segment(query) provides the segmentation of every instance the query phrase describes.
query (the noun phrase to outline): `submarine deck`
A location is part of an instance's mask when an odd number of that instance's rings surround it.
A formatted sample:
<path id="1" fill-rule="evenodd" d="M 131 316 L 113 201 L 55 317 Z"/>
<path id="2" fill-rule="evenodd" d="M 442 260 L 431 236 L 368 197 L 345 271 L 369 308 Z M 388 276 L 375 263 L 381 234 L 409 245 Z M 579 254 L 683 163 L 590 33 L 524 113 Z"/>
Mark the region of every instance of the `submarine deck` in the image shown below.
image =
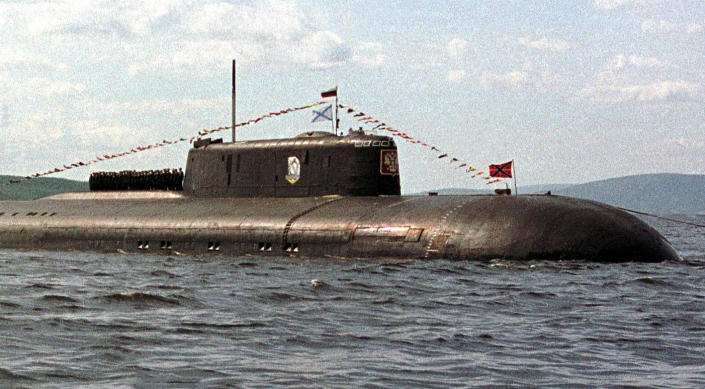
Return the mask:
<path id="1" fill-rule="evenodd" d="M 606 261 L 678 259 L 676 252 L 659 234 L 638 218 L 601 203 L 553 195 L 496 196 L 492 195 L 343 197 L 337 195 L 317 197 L 284 198 L 200 198 L 183 196 L 179 192 L 152 191 L 148 192 L 94 192 L 63 194 L 32 201 L 0 201 L 0 247 L 155 252 L 209 253 L 304 256 L 473 259 L 584 259 Z"/>

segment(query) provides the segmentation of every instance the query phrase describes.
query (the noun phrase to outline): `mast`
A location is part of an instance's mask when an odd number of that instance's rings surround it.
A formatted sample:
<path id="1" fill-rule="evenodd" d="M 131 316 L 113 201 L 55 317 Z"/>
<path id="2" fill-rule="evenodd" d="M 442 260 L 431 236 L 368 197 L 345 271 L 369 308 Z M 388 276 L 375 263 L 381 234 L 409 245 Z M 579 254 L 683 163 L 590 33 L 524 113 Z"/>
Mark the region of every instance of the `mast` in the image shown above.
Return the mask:
<path id="1" fill-rule="evenodd" d="M 337 84 L 336 87 L 335 106 L 335 129 L 334 133 L 335 135 L 339 135 L 339 126 L 338 107 L 338 101 L 337 88 Z"/>
<path id="2" fill-rule="evenodd" d="M 234 58 L 232 61 L 232 104 L 231 108 L 232 108 L 231 112 L 232 116 L 231 126 L 232 134 L 232 142 L 236 142 L 236 61 Z"/>
<path id="3" fill-rule="evenodd" d="M 514 162 L 514 160 L 512 160 L 513 173 L 512 176 L 513 176 L 514 188 L 515 196 L 518 196 L 517 184 L 516 175 L 516 166 Z"/>

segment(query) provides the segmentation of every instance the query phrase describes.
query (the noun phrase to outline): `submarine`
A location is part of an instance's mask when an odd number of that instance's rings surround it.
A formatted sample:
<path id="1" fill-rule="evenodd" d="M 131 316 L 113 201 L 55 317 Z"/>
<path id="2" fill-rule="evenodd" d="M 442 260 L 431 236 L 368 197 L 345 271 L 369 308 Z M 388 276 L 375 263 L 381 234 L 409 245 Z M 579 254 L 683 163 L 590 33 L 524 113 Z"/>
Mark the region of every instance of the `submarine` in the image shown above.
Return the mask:
<path id="1" fill-rule="evenodd" d="M 219 139 L 198 139 L 188 153 L 183 179 L 163 185 L 114 185 L 97 178 L 91 180 L 92 191 L 59 194 L 29 201 L 0 201 L 0 247 L 12 249 L 79 250 L 89 251 L 244 256 L 287 257 L 484 260 L 499 259 L 522 260 L 553 260 L 574 259 L 603 262 L 679 260 L 678 254 L 664 237 L 642 220 L 622 210 L 598 202 L 555 195 L 401 195 L 397 145 L 392 137 L 353 131 L 345 135 L 314 131 L 286 139 L 223 142 Z"/>

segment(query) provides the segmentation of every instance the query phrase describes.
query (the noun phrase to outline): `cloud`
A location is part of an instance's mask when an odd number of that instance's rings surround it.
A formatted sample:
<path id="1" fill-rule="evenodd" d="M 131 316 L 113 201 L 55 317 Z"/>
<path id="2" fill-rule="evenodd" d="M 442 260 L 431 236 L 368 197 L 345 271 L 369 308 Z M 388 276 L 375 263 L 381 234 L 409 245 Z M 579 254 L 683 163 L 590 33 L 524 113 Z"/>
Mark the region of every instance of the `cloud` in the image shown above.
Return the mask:
<path id="1" fill-rule="evenodd" d="M 466 79 L 467 75 L 465 70 L 449 70 L 447 76 L 447 81 L 451 82 L 452 83 L 460 83 Z"/>
<path id="2" fill-rule="evenodd" d="M 0 103 L 12 101 L 16 102 L 25 99 L 33 100 L 37 96 L 51 97 L 58 96 L 75 96 L 83 94 L 86 89 L 84 84 L 51 79 L 43 77 L 33 77 L 26 80 L 15 80 L 3 75 L 7 73 L 0 73 L 0 87 L 3 88 L 3 92 L 0 96 Z M 24 100 L 23 104 L 28 102 Z"/>
<path id="3" fill-rule="evenodd" d="M 5 42 L 0 48 L 0 65 L 32 64 L 47 65 L 51 64 L 49 57 L 17 47 L 8 46 Z"/>
<path id="4" fill-rule="evenodd" d="M 542 38 L 538 40 L 533 40 L 528 37 L 520 37 L 518 40 L 519 43 L 524 46 L 532 49 L 545 50 L 560 51 L 564 51 L 570 47 L 567 42 L 563 40 L 559 39 L 554 39 Z"/>
<path id="5" fill-rule="evenodd" d="M 219 62 L 224 58 L 238 57 L 251 62 L 265 61 L 283 64 L 287 63 L 301 65 L 313 69 L 326 69 L 351 60 L 353 56 L 353 50 L 334 32 L 317 29 L 307 21 L 306 16 L 292 1 L 271 0 L 260 3 L 255 6 L 237 5 L 221 2 L 207 3 L 195 10 L 193 19 L 188 22 L 183 36 L 190 39 L 184 43 L 184 50 L 177 54 L 176 65 L 202 64 L 206 66 Z M 361 52 L 357 51 L 357 60 L 369 64 L 381 60 L 379 55 L 373 58 L 363 58 Z M 169 59 L 157 58 L 151 64 L 168 63 Z M 371 45 L 363 46 L 359 50 L 372 49 Z M 235 19 L 247 23 L 232 23 Z"/>
<path id="6" fill-rule="evenodd" d="M 174 22 L 179 20 L 193 4 L 186 1 L 162 1 L 128 0 L 117 3 L 106 0 L 88 1 L 60 0 L 55 2 L 9 3 L 0 6 L 0 23 L 11 26 L 16 30 L 33 35 L 48 35 L 76 37 L 85 37 L 95 39 L 114 36 L 124 37 L 133 36 L 146 36 L 172 27 Z"/>
<path id="7" fill-rule="evenodd" d="M 60 95 L 76 95 L 81 93 L 85 90 L 85 86 L 80 83 L 72 83 L 61 81 L 55 81 L 45 78 L 39 77 L 35 77 L 28 80 L 22 88 L 44 96 L 49 97 Z"/>
<path id="8" fill-rule="evenodd" d="M 178 115 L 182 115 L 186 112 L 214 112 L 229 106 L 230 98 L 193 99 L 155 99 L 135 101 L 119 102 L 108 102 L 94 101 L 86 105 L 89 111 L 96 112 L 101 112 L 109 117 L 117 117 L 125 115 L 125 113 L 130 112 L 166 113 L 171 116 Z"/>
<path id="9" fill-rule="evenodd" d="M 0 25 L 7 25 L 18 41 L 49 39 L 55 44 L 80 45 L 84 56 L 99 56 L 102 63 L 106 60 L 132 58 L 132 63 L 125 65 L 131 74 L 135 75 L 169 66 L 177 69 L 210 67 L 224 58 L 240 57 L 244 61 L 302 65 L 307 68 L 322 69 L 341 64 L 352 59 L 352 50 L 336 33 L 319 28 L 292 0 L 266 0 L 252 4 L 232 3 L 220 0 L 201 1 L 187 0 L 160 1 L 130 0 L 115 2 L 106 0 L 86 1 L 63 0 L 49 3 L 0 3 Z"/>
<path id="10" fill-rule="evenodd" d="M 351 60 L 354 62 L 370 67 L 378 67 L 388 62 L 388 61 L 383 44 L 379 42 L 362 42 L 355 46 L 352 51 L 353 52 Z"/>
<path id="11" fill-rule="evenodd" d="M 664 20 L 648 19 L 643 22 L 642 23 L 641 27 L 644 32 L 665 34 L 672 33 L 693 34 L 702 32 L 705 28 L 702 24 L 694 23 L 690 24 L 676 23 Z"/>
<path id="12" fill-rule="evenodd" d="M 446 50 L 449 56 L 455 58 L 463 56 L 469 50 L 470 46 L 469 42 L 463 39 L 457 38 L 452 38 L 446 46 Z"/>
<path id="13" fill-rule="evenodd" d="M 655 57 L 649 57 L 629 55 L 629 56 L 621 54 L 616 56 L 612 62 L 609 67 L 612 70 L 619 70 L 623 69 L 628 66 L 631 66 L 639 68 L 662 68 L 669 65 L 665 62 Z"/>
<path id="14" fill-rule="evenodd" d="M 282 55 L 279 60 L 284 63 L 302 64 L 314 69 L 324 69 L 339 65 L 349 60 L 352 56 L 352 52 L 350 48 L 343 44 L 342 39 L 335 33 L 328 31 L 318 31 L 302 37 L 295 45 L 278 45 Z"/>
<path id="15" fill-rule="evenodd" d="M 703 88 L 701 84 L 696 82 L 676 81 L 660 81 L 647 84 L 640 84 L 617 86 L 619 85 L 609 85 L 587 88 L 582 90 L 582 94 L 597 102 L 613 103 L 630 102 L 658 102 L 681 101 L 699 101 L 702 97 Z"/>
<path id="16" fill-rule="evenodd" d="M 630 6 L 633 7 L 641 7 L 653 4 L 661 3 L 663 0 L 593 0 L 593 6 L 598 9 L 606 10 L 610 10 L 618 8 Z"/>
<path id="17" fill-rule="evenodd" d="M 506 73 L 500 74 L 489 72 L 483 72 L 480 77 L 480 84 L 487 87 L 497 86 L 512 89 L 518 89 L 528 84 L 529 79 L 527 71 L 514 70 Z"/>
<path id="18" fill-rule="evenodd" d="M 559 80 L 554 74 L 548 71 L 540 71 L 535 69 L 532 63 L 525 63 L 521 70 L 514 70 L 504 73 L 497 73 L 485 71 L 480 76 L 479 82 L 483 86 L 487 88 L 493 87 L 516 90 L 523 89 L 550 89 L 556 86 Z"/>
<path id="19" fill-rule="evenodd" d="M 694 23 L 687 26 L 686 32 L 689 34 L 699 33 L 704 31 L 705 30 L 705 26 L 703 26 L 703 24 Z"/>
<path id="20" fill-rule="evenodd" d="M 705 140 L 700 140 L 689 138 L 685 138 L 681 137 L 676 139 L 668 139 L 667 142 L 672 145 L 678 146 L 681 148 L 686 149 L 701 150 L 705 150 Z"/>
<path id="21" fill-rule="evenodd" d="M 702 161 L 703 150 L 705 152 L 705 138 L 701 137 L 675 137 L 671 138 L 657 138 L 646 143 L 640 148 L 646 154 L 652 158 L 656 156 L 676 156 L 679 158 L 695 157 L 696 160 Z"/>
<path id="22" fill-rule="evenodd" d="M 10 117 L 9 108 L 8 106 L 4 104 L 0 104 L 0 128 L 3 128 L 9 126 L 10 122 Z"/>

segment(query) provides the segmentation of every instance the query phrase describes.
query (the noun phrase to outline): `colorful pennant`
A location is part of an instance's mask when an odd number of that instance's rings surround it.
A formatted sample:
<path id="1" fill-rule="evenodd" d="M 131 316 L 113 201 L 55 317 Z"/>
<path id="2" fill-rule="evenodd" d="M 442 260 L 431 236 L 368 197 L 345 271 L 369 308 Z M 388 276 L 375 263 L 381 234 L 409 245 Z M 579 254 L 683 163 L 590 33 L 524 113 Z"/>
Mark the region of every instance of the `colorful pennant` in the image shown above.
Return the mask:
<path id="1" fill-rule="evenodd" d="M 212 133 L 231 129 L 234 128 L 225 126 L 212 129 L 204 129 L 199 131 L 196 136 L 188 138 L 181 138 L 174 140 L 167 140 L 144 146 L 138 146 L 127 151 L 115 154 L 105 154 L 97 156 L 93 159 L 88 161 L 80 161 L 68 164 L 64 164 L 61 168 L 55 168 L 44 172 L 32 174 L 22 178 L 9 181 L 9 182 L 0 184 L 0 187 L 27 181 L 41 177 L 66 171 L 75 168 L 92 165 L 105 160 L 109 160 L 141 152 L 188 141 L 190 143 Z M 235 124 L 235 128 L 257 123 L 265 118 L 277 116 L 284 114 L 312 108 L 325 103 L 321 101 L 304 106 L 285 109 L 277 112 L 273 112 L 247 121 Z"/>
<path id="2" fill-rule="evenodd" d="M 438 153 L 437 158 L 440 159 L 448 158 L 450 164 L 460 163 L 456 168 L 465 168 L 465 173 L 472 173 L 469 177 L 490 180 L 485 184 L 490 184 L 498 182 L 491 177 L 471 166 L 467 163 L 458 158 L 442 152 L 438 147 L 432 145 L 417 139 L 406 133 L 398 130 L 393 127 L 386 125 L 386 123 L 376 119 L 372 115 L 366 114 L 346 105 L 341 104 L 337 107 L 343 109 L 346 113 L 350 114 L 360 122 L 367 124 L 381 123 L 373 127 L 372 130 L 381 130 L 389 132 L 392 136 L 400 138 L 409 143 L 420 145 Z"/>

